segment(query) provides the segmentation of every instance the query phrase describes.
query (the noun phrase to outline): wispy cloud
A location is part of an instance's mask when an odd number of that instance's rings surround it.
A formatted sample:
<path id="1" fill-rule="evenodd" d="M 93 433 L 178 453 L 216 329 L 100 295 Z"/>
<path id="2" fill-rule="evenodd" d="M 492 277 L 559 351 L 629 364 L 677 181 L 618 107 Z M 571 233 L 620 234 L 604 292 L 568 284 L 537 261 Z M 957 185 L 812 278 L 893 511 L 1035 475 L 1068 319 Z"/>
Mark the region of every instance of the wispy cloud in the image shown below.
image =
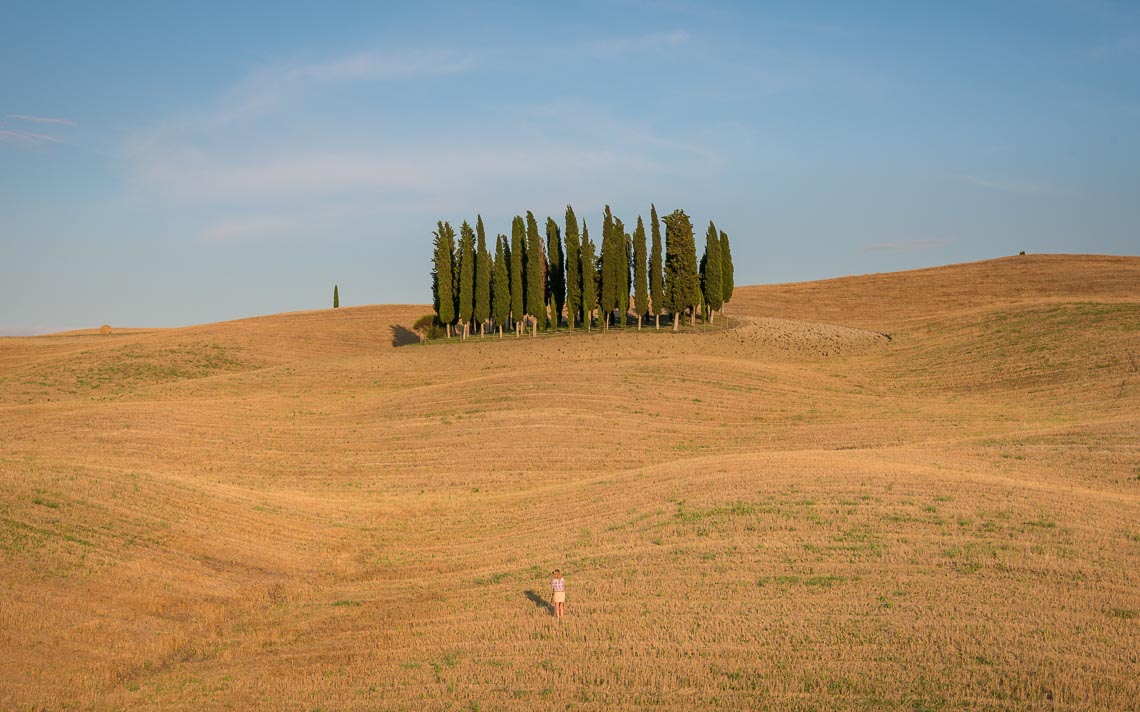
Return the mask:
<path id="1" fill-rule="evenodd" d="M 225 96 L 221 106 L 205 122 L 212 125 L 223 125 L 236 120 L 273 111 L 321 86 L 339 83 L 365 81 L 394 81 L 453 75 L 472 71 L 482 63 L 486 55 L 481 53 L 442 51 L 410 51 L 392 52 L 366 51 L 321 62 L 281 65 L 256 71 L 237 83 Z"/>
<path id="2" fill-rule="evenodd" d="M 950 245 L 949 241 L 938 239 L 916 239 L 912 240 L 882 242 L 869 245 L 864 248 L 864 251 L 875 252 L 912 252 L 938 249 Z"/>
<path id="3" fill-rule="evenodd" d="M 624 55 L 662 51 L 682 46 L 689 42 L 690 38 L 689 33 L 683 30 L 603 38 L 592 42 L 587 47 L 587 51 L 593 54 L 603 56 Z"/>
<path id="4" fill-rule="evenodd" d="M 57 137 L 40 133 L 9 129 L 0 128 L 0 143 L 7 143 L 28 146 L 36 146 L 51 143 L 57 143 L 60 141 Z"/>
<path id="5" fill-rule="evenodd" d="M 1067 189 L 1044 184 L 1018 180 L 998 179 L 968 175 L 955 175 L 955 179 L 966 182 L 977 187 L 988 190 L 1021 195 L 1070 196 L 1076 195 L 1074 191 Z"/>
<path id="6" fill-rule="evenodd" d="M 76 122 L 70 119 L 62 118 L 43 117 L 24 114 L 8 114 L 6 118 L 41 124 L 68 126 L 74 126 Z"/>

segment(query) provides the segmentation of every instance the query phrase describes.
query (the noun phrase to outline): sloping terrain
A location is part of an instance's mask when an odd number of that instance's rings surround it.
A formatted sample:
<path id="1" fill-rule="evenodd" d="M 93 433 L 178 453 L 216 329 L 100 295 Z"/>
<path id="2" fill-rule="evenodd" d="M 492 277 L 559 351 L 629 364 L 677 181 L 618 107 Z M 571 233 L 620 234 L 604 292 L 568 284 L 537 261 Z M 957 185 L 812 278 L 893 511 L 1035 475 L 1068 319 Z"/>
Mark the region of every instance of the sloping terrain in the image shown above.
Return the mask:
<path id="1" fill-rule="evenodd" d="M 673 332 L 664 329 L 408 345 L 410 324 L 428 308 L 384 306 L 310 312 L 143 333 L 0 340 L 0 708 L 529 709 L 541 704 L 587 709 L 1027 709 L 1128 709 L 1140 691 L 1140 257 L 1030 256 L 928 270 L 738 290 L 727 310 L 732 328 Z M 569 617 L 560 625 L 548 615 L 548 572 L 557 565 L 567 574 Z"/>

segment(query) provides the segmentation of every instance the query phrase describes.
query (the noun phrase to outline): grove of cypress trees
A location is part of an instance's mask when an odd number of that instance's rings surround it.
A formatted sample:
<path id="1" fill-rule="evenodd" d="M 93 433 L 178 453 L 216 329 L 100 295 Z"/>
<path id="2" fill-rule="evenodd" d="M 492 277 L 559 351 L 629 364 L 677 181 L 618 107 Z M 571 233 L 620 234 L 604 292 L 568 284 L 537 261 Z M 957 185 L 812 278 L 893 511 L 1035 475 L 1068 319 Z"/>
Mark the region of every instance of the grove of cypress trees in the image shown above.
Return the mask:
<path id="1" fill-rule="evenodd" d="M 526 266 L 526 311 L 532 318 L 532 338 L 537 336 L 537 331 L 540 319 L 545 323 L 546 317 L 545 283 L 546 261 L 542 242 L 535 217 L 531 211 L 527 211 L 526 220 L 527 253 Z"/>
<path id="2" fill-rule="evenodd" d="M 649 278 L 650 299 L 652 306 L 652 312 L 655 317 L 655 328 L 659 329 L 659 320 L 663 307 L 663 274 L 662 247 L 660 225 L 655 206 L 651 204 L 651 225 L 652 239 L 650 255 Z"/>
<path id="3" fill-rule="evenodd" d="M 724 307 L 731 299 L 734 289 L 734 273 L 728 235 L 723 230 L 720 233 L 721 253 L 722 269 L 722 316 Z"/>
<path id="4" fill-rule="evenodd" d="M 704 298 L 705 316 L 708 323 L 713 323 L 715 312 L 720 309 L 723 303 L 722 262 L 720 248 L 720 239 L 714 223 L 710 221 L 706 237 L 705 251 L 701 264 L 701 284 Z"/>
<path id="5" fill-rule="evenodd" d="M 642 316 L 647 313 L 649 300 L 647 278 L 647 258 L 646 235 L 642 219 L 639 215 L 633 238 L 634 282 L 634 299 L 638 322 L 638 330 L 642 329 Z"/>
<path id="6" fill-rule="evenodd" d="M 338 285 L 334 284 L 333 303 L 333 309 L 339 308 L 339 296 Z"/>
<path id="7" fill-rule="evenodd" d="M 458 319 L 462 325 L 463 338 L 468 337 L 470 321 L 473 315 L 475 264 L 475 239 L 474 232 L 468 222 L 464 221 L 461 226 L 458 261 L 459 267 Z"/>
<path id="8" fill-rule="evenodd" d="M 572 207 L 568 205 L 565 214 L 565 252 L 566 274 L 566 302 L 568 325 L 571 335 L 576 320 L 582 308 L 582 276 L 580 252 L 581 250 L 577 222 Z"/>
<path id="9" fill-rule="evenodd" d="M 496 240 L 496 251 L 492 276 L 490 281 L 492 308 L 492 316 L 498 329 L 500 339 L 503 338 L 503 327 L 509 317 L 511 303 L 510 278 L 507 263 L 506 245 L 507 239 L 505 235 L 499 235 Z"/>
<path id="10" fill-rule="evenodd" d="M 485 335 L 485 327 L 490 314 L 491 305 L 490 300 L 491 267 L 492 263 L 490 254 L 487 249 L 484 226 L 480 214 L 477 218 L 476 230 L 477 242 L 475 265 L 475 285 L 473 309 L 473 318 L 480 326 L 480 336 Z"/>
<path id="11" fill-rule="evenodd" d="M 665 287 L 665 299 L 674 314 L 674 330 L 677 330 L 681 313 L 686 309 L 691 309 L 691 325 L 695 325 L 696 312 L 701 300 L 700 281 L 691 220 L 682 210 L 678 209 L 663 218 L 666 228 Z"/>
<path id="12" fill-rule="evenodd" d="M 448 339 L 450 337 L 450 327 L 455 318 L 455 303 L 453 287 L 454 257 L 453 231 L 448 223 L 439 221 L 434 243 L 435 249 L 433 257 L 433 301 L 439 320 L 446 327 Z"/>
<path id="13" fill-rule="evenodd" d="M 520 327 L 523 323 L 525 287 L 524 271 L 525 255 L 525 227 L 521 216 L 515 216 L 512 225 L 512 233 L 510 247 L 510 283 L 511 305 L 511 319 L 517 338 L 519 335 Z"/>
<path id="14" fill-rule="evenodd" d="M 581 257 L 580 262 L 582 277 L 582 307 L 583 317 L 588 331 L 592 330 L 593 313 L 598 304 L 598 281 L 596 247 L 589 237 L 587 224 L 583 221 L 582 234 Z"/>
<path id="15" fill-rule="evenodd" d="M 553 324 L 553 328 L 557 330 L 566 299 L 566 287 L 565 260 L 559 225 L 552 219 L 548 217 L 546 228 L 547 232 L 547 251 L 548 261 L 547 286 L 549 294 L 548 303 Z"/>

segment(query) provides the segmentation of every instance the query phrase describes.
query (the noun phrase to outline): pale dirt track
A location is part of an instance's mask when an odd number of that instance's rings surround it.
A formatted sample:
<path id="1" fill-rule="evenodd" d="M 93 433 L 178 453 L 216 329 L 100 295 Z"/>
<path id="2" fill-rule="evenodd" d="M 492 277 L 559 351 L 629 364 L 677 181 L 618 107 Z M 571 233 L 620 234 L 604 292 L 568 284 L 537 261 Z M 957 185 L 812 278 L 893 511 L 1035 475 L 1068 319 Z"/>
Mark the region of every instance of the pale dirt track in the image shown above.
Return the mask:
<path id="1" fill-rule="evenodd" d="M 1140 284 L 1140 258 L 1029 256 L 932 270 L 740 289 L 728 309 L 733 328 L 673 334 L 664 330 L 401 346 L 424 306 L 368 307 L 287 314 L 181 329 L 0 339 L 0 702 L 4 709 L 116 708 L 407 709 L 703 709 L 1129 709 L 1140 696 Z M 570 618 L 559 628 L 545 610 L 547 572 L 556 565 L 567 573 Z"/>

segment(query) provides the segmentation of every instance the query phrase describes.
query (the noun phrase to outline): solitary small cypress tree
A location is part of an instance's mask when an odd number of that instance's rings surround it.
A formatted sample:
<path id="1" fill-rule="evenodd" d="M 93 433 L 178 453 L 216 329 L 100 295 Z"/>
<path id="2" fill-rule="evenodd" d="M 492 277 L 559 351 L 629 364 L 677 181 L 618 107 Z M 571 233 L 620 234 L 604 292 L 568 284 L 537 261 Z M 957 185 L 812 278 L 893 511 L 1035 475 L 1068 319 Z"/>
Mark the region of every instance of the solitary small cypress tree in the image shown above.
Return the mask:
<path id="1" fill-rule="evenodd" d="M 582 242 L 580 263 L 582 274 L 582 304 L 583 318 L 588 331 L 592 329 L 593 312 L 598 307 L 598 276 L 596 250 L 595 244 L 590 240 L 586 223 L 583 220 L 582 231 Z"/>
<path id="2" fill-rule="evenodd" d="M 455 304 L 453 288 L 454 257 L 453 232 L 449 224 L 441 221 L 438 224 L 438 230 L 435 234 L 435 249 L 433 261 L 433 299 L 436 312 L 440 322 L 446 327 L 448 337 L 450 337 L 450 326 L 455 318 Z"/>
<path id="3" fill-rule="evenodd" d="M 532 327 L 532 337 L 536 337 L 540 320 L 545 326 L 546 318 L 545 283 L 546 263 L 542 240 L 539 233 L 536 219 L 531 211 L 527 211 L 526 220 L 527 251 L 526 268 L 526 311 L 533 318 Z"/>
<path id="4" fill-rule="evenodd" d="M 720 233 L 722 272 L 722 305 L 721 309 L 723 314 L 724 305 L 730 301 L 734 291 L 734 272 L 728 235 L 722 230 Z"/>
<path id="5" fill-rule="evenodd" d="M 638 322 L 638 329 L 641 329 L 643 315 L 648 312 L 649 297 L 648 293 L 647 274 L 646 235 L 642 219 L 639 215 L 633 238 L 634 282 L 634 299 Z"/>
<path id="6" fill-rule="evenodd" d="M 554 329 L 557 330 L 566 299 L 565 270 L 564 255 L 559 227 L 553 219 L 548 217 L 546 228 L 547 234 L 547 245 L 548 267 L 547 276 L 548 304 Z"/>
<path id="7" fill-rule="evenodd" d="M 582 308 L 582 274 L 580 258 L 581 249 L 577 222 L 572 207 L 568 205 L 566 209 L 565 220 L 565 251 L 567 296 L 566 301 L 568 325 L 571 333 Z"/>
<path id="8" fill-rule="evenodd" d="M 486 322 L 489 318 L 491 309 L 490 296 L 491 269 L 492 265 L 491 257 L 486 246 L 485 232 L 482 218 L 478 215 L 476 228 L 477 242 L 475 266 L 475 287 L 473 311 L 473 318 L 480 326 L 480 336 L 484 335 Z"/>
<path id="9" fill-rule="evenodd" d="M 500 340 L 503 336 L 503 327 L 509 317 L 511 300 L 509 271 L 507 264 L 506 244 L 507 240 L 506 235 L 499 235 L 496 240 L 496 250 L 491 281 L 492 307 L 492 315 L 499 332 Z"/>
<path id="10" fill-rule="evenodd" d="M 715 312 L 720 309 L 723 303 L 722 261 L 720 250 L 720 240 L 714 223 L 710 221 L 706 237 L 705 251 L 701 265 L 701 282 L 705 308 L 705 317 L 708 323 L 713 323 Z"/>
<path id="11" fill-rule="evenodd" d="M 515 216 L 512 225 L 512 231 L 510 247 L 510 271 L 511 319 L 517 338 L 524 316 L 525 281 L 524 276 L 525 254 L 525 227 L 521 216 Z"/>
<path id="12" fill-rule="evenodd" d="M 460 232 L 459 255 L 458 263 L 460 275 L 458 300 L 459 298 L 458 319 L 462 325 L 463 337 L 467 337 L 473 314 L 475 266 L 475 239 L 474 232 L 468 222 L 464 220 Z"/>
<path id="13" fill-rule="evenodd" d="M 659 317 L 663 310 L 663 277 L 662 244 L 659 220 L 654 205 L 651 204 L 651 226 L 652 238 L 649 271 L 649 282 L 651 306 L 652 312 L 655 317 L 655 328 L 660 328 Z"/>
<path id="14" fill-rule="evenodd" d="M 691 324 L 695 325 L 696 311 L 701 301 L 700 281 L 692 227 L 690 218 L 680 209 L 663 218 L 666 228 L 665 299 L 674 314 L 674 330 L 678 329 L 681 313 L 687 309 L 691 310 Z"/>
<path id="15" fill-rule="evenodd" d="M 333 309 L 339 308 L 339 296 L 338 285 L 334 284 L 333 305 Z"/>

